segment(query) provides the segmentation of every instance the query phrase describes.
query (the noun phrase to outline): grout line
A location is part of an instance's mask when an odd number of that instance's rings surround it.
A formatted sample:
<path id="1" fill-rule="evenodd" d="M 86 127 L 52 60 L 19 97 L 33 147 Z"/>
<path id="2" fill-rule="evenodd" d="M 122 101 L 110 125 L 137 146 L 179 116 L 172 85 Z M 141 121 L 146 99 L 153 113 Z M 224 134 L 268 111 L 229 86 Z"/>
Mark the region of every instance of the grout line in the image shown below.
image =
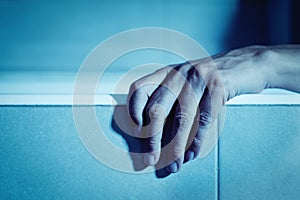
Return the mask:
<path id="1" fill-rule="evenodd" d="M 223 131 L 219 128 L 223 126 L 221 125 L 220 124 L 220 116 L 216 119 L 218 120 L 216 124 L 217 134 L 217 142 L 215 146 L 216 150 L 215 163 L 216 170 L 215 175 L 216 173 L 215 177 L 215 181 L 216 195 L 216 200 L 219 200 L 220 186 L 220 181 L 219 183 L 220 178 L 219 173 L 220 169 L 219 160 L 219 155 L 220 153 L 219 148 L 220 150 L 219 142 L 219 138 L 221 134 L 220 130 L 221 131 Z"/>
<path id="2" fill-rule="evenodd" d="M 219 158 L 218 142 L 215 146 L 215 181 L 214 179 L 215 187 L 215 200 L 218 200 L 219 198 L 219 160 L 218 156 Z"/>
<path id="3" fill-rule="evenodd" d="M 219 139 L 216 146 L 217 146 L 217 162 L 216 160 L 217 164 L 217 184 L 216 182 L 217 186 L 217 198 L 216 196 L 217 200 L 221 199 L 220 198 L 220 146 Z"/>

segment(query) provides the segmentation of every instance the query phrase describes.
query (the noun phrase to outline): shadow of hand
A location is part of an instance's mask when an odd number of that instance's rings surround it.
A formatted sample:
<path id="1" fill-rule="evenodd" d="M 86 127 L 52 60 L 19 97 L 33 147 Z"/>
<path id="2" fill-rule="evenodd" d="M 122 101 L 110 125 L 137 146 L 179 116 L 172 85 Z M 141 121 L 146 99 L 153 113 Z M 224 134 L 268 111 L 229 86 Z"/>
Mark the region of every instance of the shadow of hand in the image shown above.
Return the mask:
<path id="1" fill-rule="evenodd" d="M 128 117 L 126 106 L 122 105 L 117 105 L 114 109 L 113 117 L 111 123 L 111 125 L 113 129 L 116 133 L 120 134 L 126 142 L 127 143 L 130 156 L 131 157 L 133 166 L 135 171 L 141 171 L 148 167 L 144 164 L 143 155 L 143 153 L 149 152 L 148 151 L 145 147 L 144 142 L 145 144 L 145 139 L 135 137 L 130 134 L 131 128 L 128 122 L 129 122 Z M 171 173 L 165 168 L 167 167 L 158 167 L 160 166 L 160 162 L 159 161 L 155 167 L 155 173 L 157 178 L 163 178 L 169 176 Z M 164 129 L 164 134 L 170 127 L 171 123 L 167 122 L 172 120 L 167 120 Z M 169 137 L 162 137 L 165 138 L 162 142 L 162 146 L 166 145 L 171 139 L 171 138 L 167 139 L 165 139 Z"/>

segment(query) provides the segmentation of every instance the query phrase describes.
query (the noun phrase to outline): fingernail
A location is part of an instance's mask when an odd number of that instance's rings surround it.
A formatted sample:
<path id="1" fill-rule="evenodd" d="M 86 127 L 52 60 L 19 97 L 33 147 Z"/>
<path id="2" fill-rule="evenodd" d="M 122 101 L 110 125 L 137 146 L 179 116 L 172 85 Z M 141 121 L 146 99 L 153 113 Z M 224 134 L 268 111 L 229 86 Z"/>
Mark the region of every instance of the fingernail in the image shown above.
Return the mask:
<path id="1" fill-rule="evenodd" d="M 194 157 L 195 153 L 193 151 L 189 150 L 188 150 L 185 155 L 186 162 L 187 161 L 189 161 L 194 159 Z"/>
<path id="2" fill-rule="evenodd" d="M 144 154 L 144 163 L 149 166 L 152 166 L 156 164 L 155 161 L 155 159 L 153 155 L 149 153 L 145 153 L 147 154 Z"/>
<path id="3" fill-rule="evenodd" d="M 176 173 L 178 170 L 178 166 L 176 162 L 172 162 L 167 168 L 167 170 L 171 173 Z"/>

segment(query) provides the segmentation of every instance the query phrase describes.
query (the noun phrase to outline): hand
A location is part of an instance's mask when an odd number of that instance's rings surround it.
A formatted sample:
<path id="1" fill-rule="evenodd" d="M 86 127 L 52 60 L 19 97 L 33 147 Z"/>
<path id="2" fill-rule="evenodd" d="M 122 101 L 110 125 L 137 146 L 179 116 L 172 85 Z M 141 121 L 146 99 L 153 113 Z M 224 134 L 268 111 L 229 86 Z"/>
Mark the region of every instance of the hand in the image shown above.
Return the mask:
<path id="1" fill-rule="evenodd" d="M 167 66 L 134 82 L 131 86 L 128 97 L 128 111 L 134 123 L 134 130 L 135 136 L 145 138 L 144 145 L 148 151 L 143 155 L 145 165 L 155 165 L 159 162 L 163 162 L 169 172 L 174 173 L 178 171 L 182 166 L 184 162 L 190 161 L 198 156 L 207 133 L 208 129 L 216 117 L 222 106 L 230 99 L 238 95 L 246 93 L 257 93 L 270 86 L 268 81 L 271 71 L 267 66 L 268 59 L 273 56 L 272 52 L 267 48 L 262 46 L 251 46 L 216 55 L 211 58 L 205 58 L 186 62 L 186 63 Z M 172 127 L 167 130 L 163 131 L 167 117 L 172 118 Z M 162 152 L 161 150 L 162 146 L 161 142 L 167 140 L 172 140 Z"/>

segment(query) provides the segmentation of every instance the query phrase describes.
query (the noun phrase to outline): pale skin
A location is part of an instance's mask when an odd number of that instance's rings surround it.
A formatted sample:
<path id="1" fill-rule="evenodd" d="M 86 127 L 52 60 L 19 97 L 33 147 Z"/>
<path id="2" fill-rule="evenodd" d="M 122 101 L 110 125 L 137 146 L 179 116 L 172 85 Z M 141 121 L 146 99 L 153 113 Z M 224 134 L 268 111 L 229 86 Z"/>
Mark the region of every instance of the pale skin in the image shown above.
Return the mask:
<path id="1" fill-rule="evenodd" d="M 166 168 L 170 173 L 174 173 L 178 172 L 184 163 L 194 159 L 199 155 L 202 143 L 208 128 L 215 118 L 223 105 L 230 99 L 242 94 L 258 93 L 267 88 L 279 88 L 293 91 L 300 92 L 300 45 L 280 45 L 276 46 L 250 46 L 215 55 L 210 58 L 204 58 L 187 62 L 182 64 L 171 65 L 163 68 L 134 82 L 131 86 L 128 97 L 128 112 L 134 122 L 134 136 L 147 138 L 144 144 L 150 152 L 143 154 L 143 159 L 146 166 L 155 165 L 162 160 L 166 163 Z M 173 115 L 173 128 L 163 135 L 164 121 L 168 115 Z M 174 138 L 166 153 L 161 153 L 161 142 L 165 139 L 162 137 L 169 137 Z"/>

